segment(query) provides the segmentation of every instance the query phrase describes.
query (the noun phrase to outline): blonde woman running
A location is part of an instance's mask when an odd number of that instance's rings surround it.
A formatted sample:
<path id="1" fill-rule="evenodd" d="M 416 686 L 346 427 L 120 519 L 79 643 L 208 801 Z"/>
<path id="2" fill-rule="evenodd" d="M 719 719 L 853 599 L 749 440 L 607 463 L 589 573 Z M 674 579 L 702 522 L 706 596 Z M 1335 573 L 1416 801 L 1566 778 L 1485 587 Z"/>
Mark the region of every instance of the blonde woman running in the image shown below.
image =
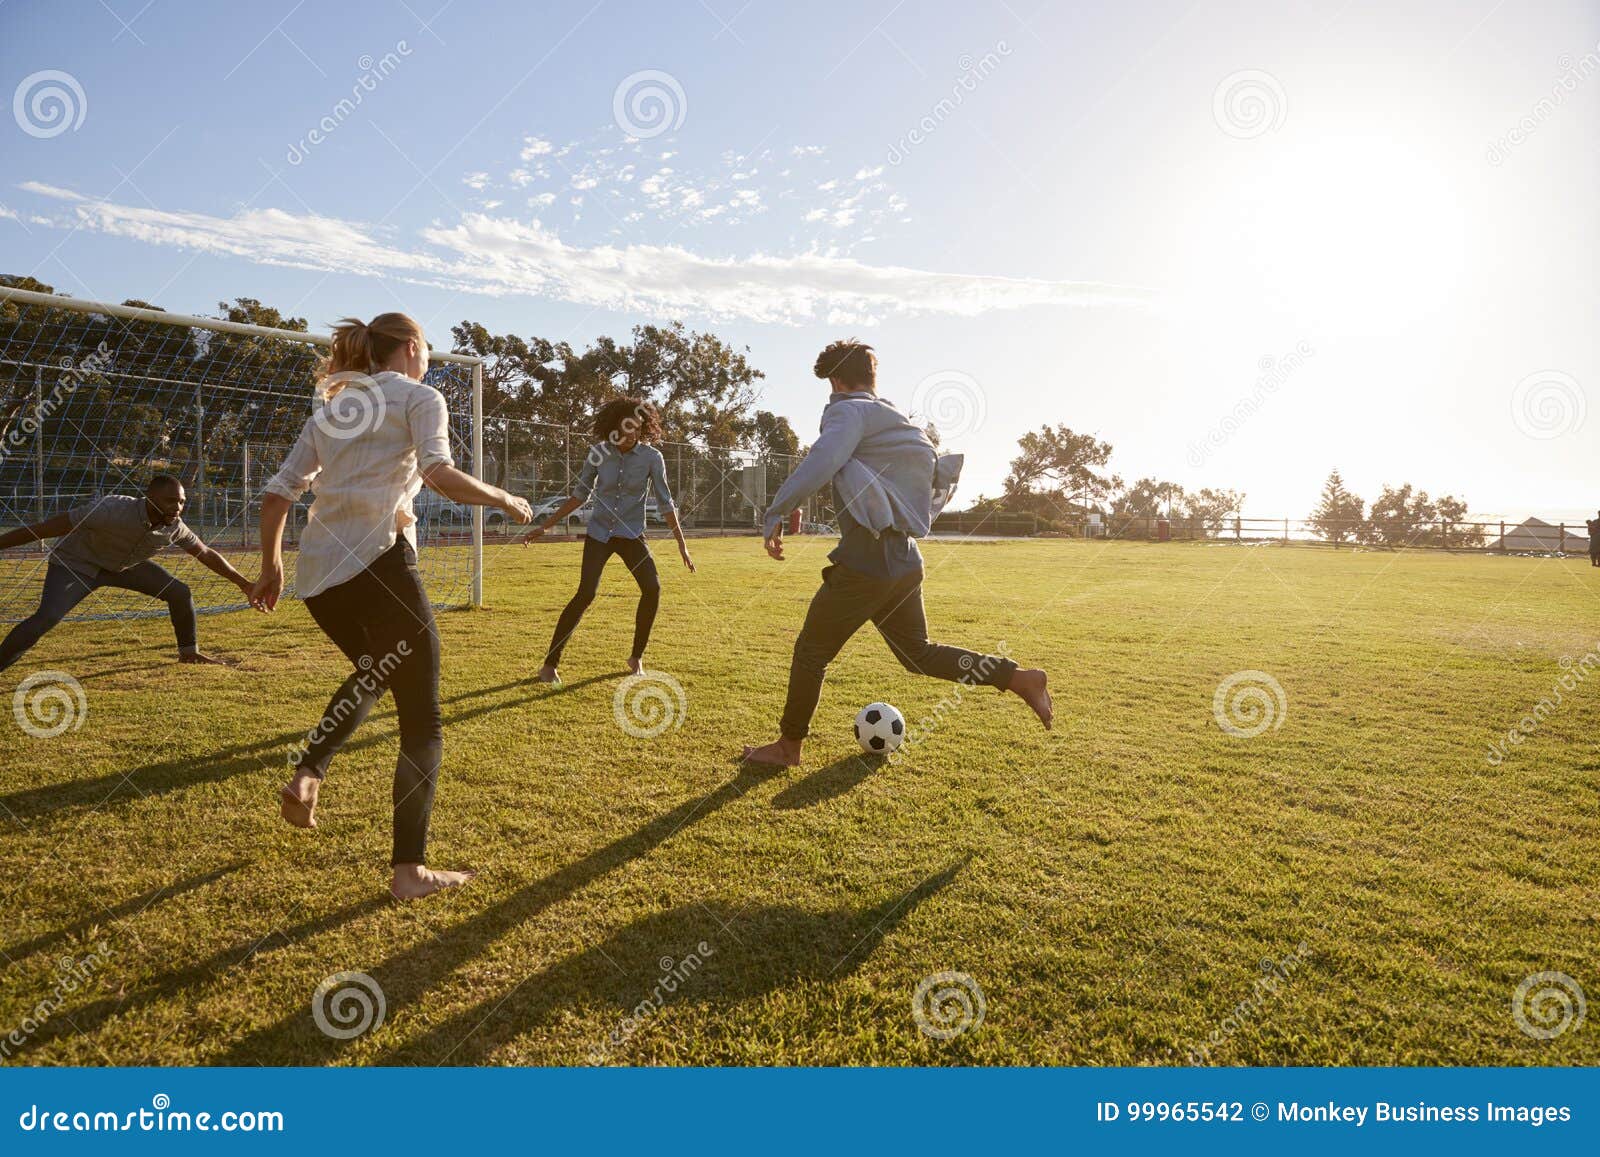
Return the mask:
<path id="1" fill-rule="evenodd" d="M 330 355 L 322 370 L 316 407 L 279 471 L 267 484 L 261 511 L 262 571 L 250 594 L 256 607 L 271 611 L 284 588 L 281 539 L 290 506 L 314 483 L 316 495 L 300 545 L 297 588 L 316 623 L 356 668 L 338 689 L 299 753 L 293 776 L 281 792 L 280 815 L 295 827 L 314 828 L 318 794 L 330 761 L 387 690 L 394 694 L 401 743 L 393 785 L 394 826 L 392 895 L 411 900 L 466 883 L 472 874 L 426 868 L 425 847 L 443 745 L 439 696 L 440 645 L 434 617 L 417 568 L 413 502 L 423 483 L 454 502 L 500 508 L 520 524 L 532 520 L 527 501 L 476 480 L 452 464 L 444 398 L 422 380 L 429 366 L 429 349 L 420 325 L 402 313 L 384 313 L 367 323 L 347 318 L 336 327 Z"/>

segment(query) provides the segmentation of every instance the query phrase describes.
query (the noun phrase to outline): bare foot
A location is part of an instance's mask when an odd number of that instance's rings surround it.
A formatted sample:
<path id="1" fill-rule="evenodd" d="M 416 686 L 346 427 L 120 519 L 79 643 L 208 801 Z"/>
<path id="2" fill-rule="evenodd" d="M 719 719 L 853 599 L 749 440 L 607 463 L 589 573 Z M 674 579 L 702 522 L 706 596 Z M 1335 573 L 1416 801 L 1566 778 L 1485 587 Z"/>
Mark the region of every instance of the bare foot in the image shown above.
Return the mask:
<path id="1" fill-rule="evenodd" d="M 284 820 L 293 826 L 310 829 L 317 826 L 314 815 L 321 781 L 310 774 L 296 774 L 280 792 L 280 814 Z"/>
<path id="2" fill-rule="evenodd" d="M 781 738 L 777 741 L 761 746 L 746 745 L 743 750 L 743 760 L 751 762 L 781 766 L 795 767 L 800 765 L 802 741 Z"/>
<path id="3" fill-rule="evenodd" d="M 561 681 L 557 668 L 549 664 L 545 664 L 540 670 L 537 677 L 539 682 L 547 684 L 559 684 Z"/>
<path id="4" fill-rule="evenodd" d="M 236 661 L 209 655 L 198 651 L 192 652 L 180 652 L 178 662 L 185 664 L 197 664 L 220 665 L 228 667 L 238 666 Z"/>
<path id="5" fill-rule="evenodd" d="M 474 878 L 475 873 L 458 871 L 436 871 L 419 864 L 395 864 L 390 889 L 391 895 L 398 900 L 414 900 L 424 898 L 439 891 L 461 887 Z"/>
<path id="6" fill-rule="evenodd" d="M 1013 674 L 1008 690 L 1018 695 L 1036 714 L 1047 730 L 1052 729 L 1053 711 L 1053 702 L 1047 686 L 1048 678 L 1046 672 L 1040 669 L 1019 669 Z"/>
<path id="7" fill-rule="evenodd" d="M 637 657 L 630 657 L 626 664 L 628 672 L 632 675 L 639 675 L 643 673 L 644 669 L 642 663 L 642 659 Z"/>

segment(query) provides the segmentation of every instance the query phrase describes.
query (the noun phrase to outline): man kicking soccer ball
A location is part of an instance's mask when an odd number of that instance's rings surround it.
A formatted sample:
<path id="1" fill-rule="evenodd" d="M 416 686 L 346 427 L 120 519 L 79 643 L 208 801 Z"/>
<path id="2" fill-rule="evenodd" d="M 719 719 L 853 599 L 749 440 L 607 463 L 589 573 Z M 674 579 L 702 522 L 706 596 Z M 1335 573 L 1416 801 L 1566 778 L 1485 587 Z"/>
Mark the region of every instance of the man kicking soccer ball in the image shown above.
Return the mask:
<path id="1" fill-rule="evenodd" d="M 745 760 L 797 767 L 828 664 L 859 627 L 871 620 L 906 670 L 952 681 L 989 685 L 1019 695 L 1049 729 L 1054 713 L 1044 670 L 1019 668 L 1012 659 L 981 654 L 929 641 L 922 599 L 923 561 L 915 541 L 931 529 L 935 488 L 954 487 L 946 459 L 939 459 L 927 434 L 876 393 L 877 359 L 870 346 L 853 340 L 831 343 L 815 360 L 815 376 L 829 381 L 832 390 L 816 443 L 777 493 L 764 518 L 765 551 L 775 560 L 783 560 L 782 519 L 830 480 L 834 483 L 842 533 L 794 647 L 787 698 L 777 742 L 743 749 Z"/>
<path id="2" fill-rule="evenodd" d="M 39 608 L 0 641 L 0 671 L 9 667 L 96 588 L 114 586 L 166 601 L 177 639 L 180 663 L 224 663 L 198 650 L 195 608 L 189 587 L 150 559 L 161 548 L 174 544 L 249 595 L 253 584 L 218 554 L 205 545 L 181 519 L 187 496 L 180 480 L 169 475 L 156 475 L 141 498 L 108 494 L 44 521 L 0 535 L 0 550 L 44 539 L 60 539 L 51 550 Z"/>

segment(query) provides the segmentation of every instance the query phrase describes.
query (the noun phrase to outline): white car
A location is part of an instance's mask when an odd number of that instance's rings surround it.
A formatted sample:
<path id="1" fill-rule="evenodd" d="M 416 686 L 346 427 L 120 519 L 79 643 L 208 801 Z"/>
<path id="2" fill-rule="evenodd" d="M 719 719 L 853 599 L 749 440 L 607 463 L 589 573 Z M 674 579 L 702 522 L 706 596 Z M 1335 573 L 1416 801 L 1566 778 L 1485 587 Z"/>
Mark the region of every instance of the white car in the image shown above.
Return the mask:
<path id="1" fill-rule="evenodd" d="M 568 500 L 565 495 L 534 504 L 532 510 L 533 525 L 541 524 L 552 516 Z M 565 522 L 567 529 L 586 526 L 592 510 L 592 503 L 587 502 L 567 516 Z"/>

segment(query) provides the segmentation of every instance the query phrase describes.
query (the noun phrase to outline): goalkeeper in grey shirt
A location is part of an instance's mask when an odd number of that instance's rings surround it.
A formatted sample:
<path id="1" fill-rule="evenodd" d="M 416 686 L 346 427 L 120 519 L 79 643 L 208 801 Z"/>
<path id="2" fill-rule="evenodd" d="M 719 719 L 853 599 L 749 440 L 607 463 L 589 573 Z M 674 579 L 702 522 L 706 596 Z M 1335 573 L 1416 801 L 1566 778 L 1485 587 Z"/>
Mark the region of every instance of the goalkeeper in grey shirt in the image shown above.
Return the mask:
<path id="1" fill-rule="evenodd" d="M 15 626 L 0 644 L 0 671 L 9 667 L 93 591 L 104 586 L 125 589 L 165 601 L 176 633 L 180 663 L 223 663 L 198 649 L 195 605 L 189 587 L 151 559 L 162 548 L 175 545 L 249 595 L 253 583 L 207 546 L 181 519 L 187 496 L 181 482 L 170 474 L 154 476 L 142 497 L 106 495 L 44 521 L 0 535 L 0 550 L 52 538 L 59 539 L 51 551 L 38 610 Z"/>

